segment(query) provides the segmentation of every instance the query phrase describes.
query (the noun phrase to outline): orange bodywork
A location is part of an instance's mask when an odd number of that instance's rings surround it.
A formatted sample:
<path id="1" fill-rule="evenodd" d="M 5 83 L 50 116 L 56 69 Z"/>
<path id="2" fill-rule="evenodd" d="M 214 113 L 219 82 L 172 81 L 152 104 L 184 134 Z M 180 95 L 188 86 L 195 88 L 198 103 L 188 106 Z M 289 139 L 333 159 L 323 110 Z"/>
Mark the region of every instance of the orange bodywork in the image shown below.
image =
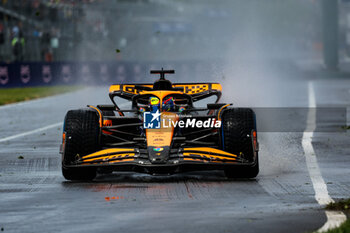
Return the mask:
<path id="1" fill-rule="evenodd" d="M 179 91 L 142 91 L 138 94 L 146 95 L 144 94 L 150 94 L 158 97 L 159 98 L 161 103 L 163 102 L 163 98 L 169 95 L 174 94 L 183 94 L 183 92 Z"/>
<path id="2" fill-rule="evenodd" d="M 169 127 L 162 127 L 159 129 L 146 129 L 146 135 L 147 145 L 150 146 L 159 147 L 170 146 L 172 141 L 174 129 L 174 127 L 171 123 Z M 142 94 L 150 94 L 155 96 L 159 98 L 161 104 L 163 101 L 164 97 L 165 97 L 172 94 L 182 94 L 182 92 L 178 91 L 143 91 L 139 93 Z M 179 118 L 177 114 L 169 112 L 162 112 L 161 118 L 161 122 L 166 121 L 168 121 L 177 122 Z"/>
<path id="3" fill-rule="evenodd" d="M 222 110 L 226 108 L 232 104 L 228 104 L 223 106 L 219 109 L 218 114 L 218 120 L 221 120 L 221 114 Z"/>
<path id="4" fill-rule="evenodd" d="M 146 129 L 146 134 L 147 146 L 159 147 L 170 146 L 172 141 L 174 129 L 174 125 L 170 124 L 169 127 L 163 127 L 159 129 Z M 177 114 L 169 112 L 163 112 L 161 116 L 161 123 L 163 120 L 168 121 L 177 122 L 179 118 Z"/>
<path id="5" fill-rule="evenodd" d="M 187 161 L 203 161 L 199 158 L 194 158 L 190 156 L 194 156 L 193 155 L 202 157 L 203 158 L 210 160 L 210 162 L 220 162 L 224 161 L 229 162 L 236 162 L 237 160 L 237 155 L 226 152 L 218 149 L 206 147 L 198 147 L 196 148 L 184 148 L 183 150 L 184 160 Z"/>
<path id="6" fill-rule="evenodd" d="M 112 126 L 112 120 L 103 120 L 103 126 Z M 102 131 L 103 133 L 111 135 L 114 133 L 109 131 L 103 130 Z"/>
<path id="7" fill-rule="evenodd" d="M 184 153 L 187 151 L 192 151 L 205 152 L 211 154 L 209 153 L 215 154 L 219 154 L 226 155 L 230 156 L 237 157 L 237 155 L 227 152 L 217 149 L 208 147 L 196 147 L 194 148 L 184 148 Z"/>
<path id="8" fill-rule="evenodd" d="M 101 128 L 103 126 L 102 117 L 102 112 L 97 108 L 93 106 L 89 105 L 87 106 L 97 111 L 99 115 L 99 124 Z"/>
<path id="9" fill-rule="evenodd" d="M 216 90 L 221 92 L 222 88 L 221 84 L 217 83 L 200 83 L 196 84 L 173 84 L 173 88 L 183 88 L 183 93 L 182 91 L 179 93 L 190 94 L 188 95 L 196 94 L 210 90 Z M 111 85 L 108 92 L 112 93 L 117 91 L 121 91 L 132 94 L 144 94 L 144 91 L 140 91 L 135 88 L 135 85 L 131 84 L 125 84 L 121 85 L 117 84 L 118 85 Z M 152 88 L 154 86 L 151 84 L 141 84 L 140 86 Z"/>
<path id="10" fill-rule="evenodd" d="M 129 154 L 135 154 L 135 150 L 131 148 L 114 148 L 110 149 L 107 149 L 101 150 L 97 152 L 87 155 L 82 158 L 87 159 L 88 159 L 92 157 L 95 157 L 101 155 L 106 155 L 120 152 L 124 152 L 122 153 L 125 154 L 129 152 L 131 153 Z"/>
<path id="11" fill-rule="evenodd" d="M 106 149 L 87 155 L 82 157 L 84 163 L 91 164 L 95 164 L 94 162 L 102 160 L 107 162 L 109 163 L 113 163 L 129 161 L 133 161 L 136 153 L 135 149 L 129 148 L 113 148 L 111 149 Z M 113 161 L 108 161 L 112 159 L 120 159 Z"/>
<path id="12" fill-rule="evenodd" d="M 210 163 L 237 163 L 238 156 L 234 154 L 217 149 L 212 148 L 208 147 L 193 147 L 191 148 L 184 148 L 182 152 L 184 161 L 191 161 L 208 163 L 210 160 Z M 83 164 L 91 164 L 108 163 L 110 164 L 122 162 L 130 162 L 134 161 L 137 157 L 138 151 L 132 148 L 114 148 L 112 149 L 105 149 L 82 157 Z"/>

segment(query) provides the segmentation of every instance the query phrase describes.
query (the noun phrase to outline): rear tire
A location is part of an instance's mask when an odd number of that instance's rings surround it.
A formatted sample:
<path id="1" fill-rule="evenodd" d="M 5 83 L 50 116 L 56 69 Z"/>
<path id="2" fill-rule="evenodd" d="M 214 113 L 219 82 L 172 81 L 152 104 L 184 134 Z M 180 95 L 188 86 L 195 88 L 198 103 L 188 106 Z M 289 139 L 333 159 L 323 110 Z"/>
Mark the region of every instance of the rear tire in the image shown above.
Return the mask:
<path id="1" fill-rule="evenodd" d="M 100 148 L 99 144 L 100 136 L 99 117 L 95 111 L 87 109 L 83 109 L 79 110 L 72 110 L 67 113 L 65 118 L 64 129 L 65 134 L 66 132 L 66 137 L 62 161 L 62 173 L 66 180 L 93 180 L 96 176 L 96 168 L 92 167 L 69 167 L 66 165 L 74 165 L 78 157 L 81 157 L 88 154 L 98 151 Z"/>
<path id="2" fill-rule="evenodd" d="M 225 151 L 238 155 L 241 155 L 250 162 L 254 162 L 254 164 L 249 166 L 245 165 L 229 165 L 224 169 L 225 175 L 229 178 L 253 178 L 257 176 L 259 172 L 258 152 L 254 148 L 252 138 L 252 132 L 255 131 L 256 133 L 256 125 L 255 114 L 253 110 L 248 108 L 235 108 L 231 109 L 227 109 L 223 112 L 222 117 L 222 143 Z"/>

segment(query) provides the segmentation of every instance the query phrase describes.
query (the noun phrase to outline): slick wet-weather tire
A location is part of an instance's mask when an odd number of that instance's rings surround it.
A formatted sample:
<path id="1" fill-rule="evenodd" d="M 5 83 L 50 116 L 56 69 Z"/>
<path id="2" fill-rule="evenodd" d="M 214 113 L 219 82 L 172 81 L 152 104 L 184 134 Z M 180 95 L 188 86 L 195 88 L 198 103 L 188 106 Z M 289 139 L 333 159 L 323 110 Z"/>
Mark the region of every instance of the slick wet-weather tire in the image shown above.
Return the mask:
<path id="1" fill-rule="evenodd" d="M 63 155 L 62 162 L 62 172 L 64 177 L 68 180 L 93 180 L 96 176 L 96 168 L 92 167 L 70 167 L 66 165 L 74 165 L 76 160 L 80 157 L 98 151 L 100 148 L 99 144 L 100 138 L 99 116 L 95 111 L 88 109 L 82 109 L 80 110 L 72 110 L 67 113 L 65 118 L 64 127 L 64 131 L 66 135 Z"/>
<path id="2" fill-rule="evenodd" d="M 222 120 L 222 143 L 225 150 L 226 151 L 234 154 L 239 155 L 255 164 L 252 165 L 229 165 L 224 169 L 225 175 L 229 178 L 253 178 L 257 176 L 259 172 L 258 151 L 254 152 L 254 149 L 252 137 L 253 137 L 252 132 L 255 131 L 256 133 L 256 121 L 255 114 L 253 110 L 248 108 L 233 108 L 231 109 L 226 109 L 223 113 L 221 118 Z"/>

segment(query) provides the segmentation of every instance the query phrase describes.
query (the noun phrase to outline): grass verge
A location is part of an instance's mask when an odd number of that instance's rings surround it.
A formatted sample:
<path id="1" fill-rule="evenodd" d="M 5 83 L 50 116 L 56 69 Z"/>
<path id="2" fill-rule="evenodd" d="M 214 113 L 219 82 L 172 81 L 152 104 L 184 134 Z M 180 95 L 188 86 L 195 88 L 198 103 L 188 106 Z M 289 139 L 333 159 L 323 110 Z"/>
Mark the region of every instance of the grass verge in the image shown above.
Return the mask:
<path id="1" fill-rule="evenodd" d="M 343 200 L 333 203 L 328 204 L 326 207 L 327 210 L 344 211 L 348 218 L 342 225 L 337 228 L 329 230 L 325 233 L 350 233 L 350 221 L 349 217 L 350 211 L 350 199 L 346 199 L 348 200 Z"/>
<path id="2" fill-rule="evenodd" d="M 4 88 L 0 89 L 0 105 L 3 105 L 17 102 L 40 98 L 59 94 L 73 91 L 83 88 L 80 86 L 53 86 L 51 87 L 35 87 L 13 88 Z"/>
<path id="3" fill-rule="evenodd" d="M 345 199 L 347 200 L 341 200 L 337 202 L 331 203 L 329 203 L 326 207 L 327 210 L 334 210 L 349 211 L 350 209 L 350 199 Z"/>
<path id="4" fill-rule="evenodd" d="M 350 233 L 350 221 L 348 218 L 343 224 L 338 227 L 334 229 L 329 230 L 326 232 L 324 233 Z"/>

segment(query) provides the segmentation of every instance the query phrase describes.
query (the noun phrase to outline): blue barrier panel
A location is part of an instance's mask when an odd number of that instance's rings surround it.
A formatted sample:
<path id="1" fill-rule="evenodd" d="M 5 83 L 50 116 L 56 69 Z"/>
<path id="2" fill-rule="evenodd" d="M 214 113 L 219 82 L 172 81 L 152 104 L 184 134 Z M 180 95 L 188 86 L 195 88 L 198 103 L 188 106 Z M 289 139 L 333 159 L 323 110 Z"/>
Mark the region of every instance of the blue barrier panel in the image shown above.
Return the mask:
<path id="1" fill-rule="evenodd" d="M 37 86 L 62 85 L 82 84 L 93 85 L 99 85 L 128 82 L 145 82 L 145 80 L 153 81 L 155 77 L 149 74 L 149 69 L 159 69 L 163 67 L 166 69 L 176 69 L 176 74 L 170 76 L 170 80 L 177 81 L 186 82 L 198 80 L 214 80 L 214 78 L 219 76 L 218 71 L 220 71 L 222 66 L 217 63 L 192 61 L 190 62 L 137 63 L 127 62 L 59 62 L 45 63 L 39 62 L 17 63 L 0 63 L 0 87 L 14 87 Z"/>

